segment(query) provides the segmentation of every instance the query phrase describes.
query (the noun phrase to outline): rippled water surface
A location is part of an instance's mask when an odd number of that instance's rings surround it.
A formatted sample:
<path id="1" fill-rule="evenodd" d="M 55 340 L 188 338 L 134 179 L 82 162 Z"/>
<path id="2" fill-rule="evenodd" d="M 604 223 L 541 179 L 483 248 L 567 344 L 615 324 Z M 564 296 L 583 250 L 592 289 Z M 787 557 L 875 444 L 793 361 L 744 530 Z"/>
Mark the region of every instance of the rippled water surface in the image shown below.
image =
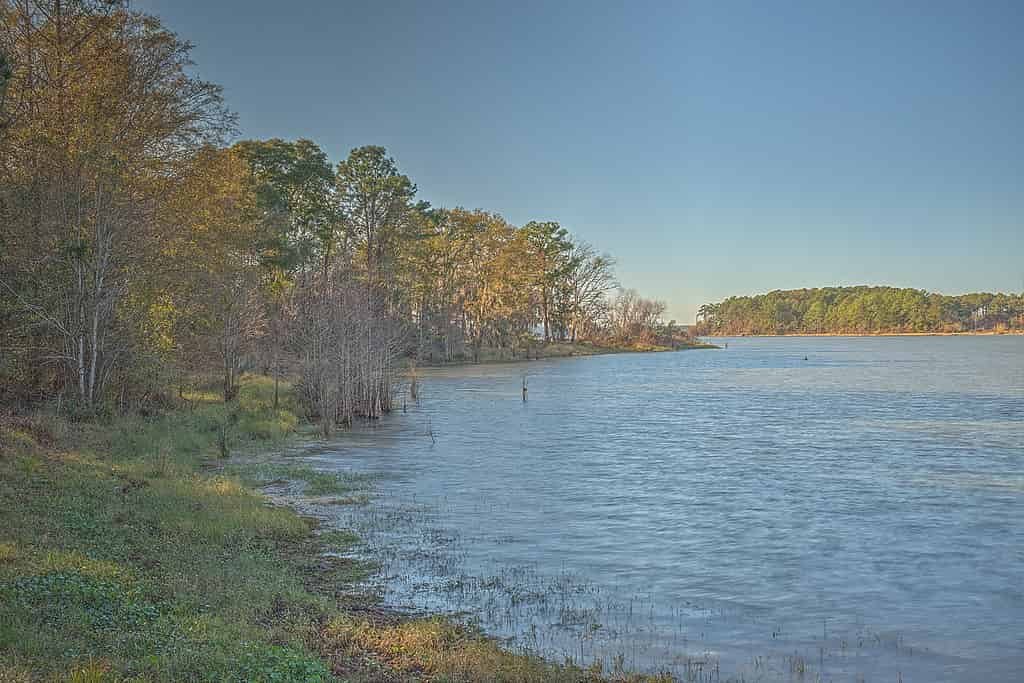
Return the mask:
<path id="1" fill-rule="evenodd" d="M 402 607 L 459 612 L 512 645 L 555 657 L 642 670 L 669 670 L 684 680 L 1014 681 L 1024 679 L 1024 337 L 730 339 L 725 349 L 656 354 L 631 354 L 427 371 L 419 403 L 305 455 L 318 468 L 377 472 L 377 495 L 369 505 L 335 506 L 329 514 L 367 537 L 366 553 L 381 561 L 384 599 Z M 520 400 L 523 373 L 528 377 L 529 401 Z"/>

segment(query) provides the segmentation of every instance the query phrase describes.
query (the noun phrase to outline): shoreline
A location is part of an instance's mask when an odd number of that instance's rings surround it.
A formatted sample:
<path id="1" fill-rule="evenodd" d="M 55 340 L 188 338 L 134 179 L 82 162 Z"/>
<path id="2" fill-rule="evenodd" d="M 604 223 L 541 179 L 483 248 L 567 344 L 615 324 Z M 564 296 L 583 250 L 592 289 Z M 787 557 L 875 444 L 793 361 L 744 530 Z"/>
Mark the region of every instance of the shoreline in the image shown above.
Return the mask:
<path id="1" fill-rule="evenodd" d="M 1003 331 L 953 332 L 877 332 L 855 333 L 803 333 L 781 334 L 749 334 L 727 335 L 701 335 L 700 338 L 719 339 L 766 338 L 803 337 L 955 337 L 959 336 L 970 337 L 1024 336 L 1024 330 L 1009 330 Z"/>
<path id="2" fill-rule="evenodd" d="M 306 421 L 300 420 L 288 388 L 279 409 L 272 408 L 273 384 L 265 378 L 249 376 L 236 401 L 226 405 L 210 392 L 191 393 L 186 402 L 150 417 L 114 416 L 101 422 L 75 422 L 42 410 L 22 416 L 0 415 L 0 622 L 0 680 L 18 683 L 55 679 L 118 681 L 127 677 L 158 681 L 193 680 L 280 680 L 412 683 L 427 680 L 471 680 L 597 683 L 670 683 L 671 677 L 589 669 L 503 648 L 501 641 L 439 613 L 415 613 L 387 607 L 366 587 L 382 566 L 353 552 L 361 541 L 355 533 L 314 516 L 304 498 L 331 505 L 367 505 L 373 479 L 353 472 L 324 473 L 290 459 L 320 441 Z M 268 486 L 292 490 L 291 499 L 275 498 Z"/>
<path id="3" fill-rule="evenodd" d="M 541 360 L 638 353 L 663 353 L 722 348 L 715 344 L 694 341 L 686 344 L 680 344 L 674 347 L 661 345 L 632 345 L 606 346 L 583 342 L 552 342 L 542 347 L 530 349 L 537 352 L 523 357 L 512 356 L 506 357 L 502 352 L 495 356 L 492 349 L 478 360 L 469 357 L 448 361 L 421 361 L 415 364 L 419 368 L 439 368 L 478 365 L 531 362 Z"/>
<path id="4" fill-rule="evenodd" d="M 346 589 L 337 596 L 342 624 L 334 623 L 318 635 L 323 644 L 318 654 L 331 664 L 331 671 L 343 681 L 386 681 L 390 683 L 421 683 L 425 680 L 483 680 L 512 683 L 527 680 L 538 683 L 679 683 L 672 675 L 641 673 L 621 669 L 601 670 L 573 660 L 559 661 L 526 651 L 513 651 L 502 640 L 458 619 L 458 615 L 386 604 L 377 594 L 365 591 L 377 582 L 388 580 L 377 563 L 356 549 L 364 541 L 356 532 L 334 525 L 335 518 L 324 509 L 341 505 L 370 505 L 375 496 L 374 477 L 351 472 L 329 474 L 299 466 L 293 473 L 261 482 L 250 479 L 245 484 L 271 506 L 284 510 L 310 523 L 311 544 L 323 575 L 331 574 L 339 564 L 346 577 Z M 296 431 L 288 440 L 270 451 L 241 454 L 227 462 L 238 466 L 236 473 L 247 479 L 262 462 L 284 463 L 322 445 L 327 441 L 313 431 Z M 667 348 L 647 351 L 619 350 L 592 353 L 587 355 L 658 352 L 681 350 Z M 335 478 L 340 482 L 334 496 L 322 478 Z M 340 550 L 329 540 L 339 534 L 346 536 L 344 547 Z M 405 651 L 396 653 L 392 639 L 400 640 Z M 522 362 L 493 360 L 482 364 Z M 539 360 L 565 358 L 570 356 L 553 356 Z M 710 345 L 693 348 L 720 348 Z"/>

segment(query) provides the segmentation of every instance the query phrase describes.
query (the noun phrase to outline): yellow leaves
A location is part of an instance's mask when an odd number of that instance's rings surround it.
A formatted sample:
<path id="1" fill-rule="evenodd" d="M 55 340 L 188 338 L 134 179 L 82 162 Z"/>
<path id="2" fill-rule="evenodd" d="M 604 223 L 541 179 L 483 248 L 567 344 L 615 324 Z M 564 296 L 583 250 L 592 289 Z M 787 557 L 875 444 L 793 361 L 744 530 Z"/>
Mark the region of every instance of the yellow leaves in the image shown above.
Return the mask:
<path id="1" fill-rule="evenodd" d="M 148 319 L 149 323 L 146 327 L 150 343 L 157 351 L 170 352 L 174 347 L 173 326 L 179 312 L 167 296 L 161 296 L 160 298 L 152 302 L 148 309 Z"/>

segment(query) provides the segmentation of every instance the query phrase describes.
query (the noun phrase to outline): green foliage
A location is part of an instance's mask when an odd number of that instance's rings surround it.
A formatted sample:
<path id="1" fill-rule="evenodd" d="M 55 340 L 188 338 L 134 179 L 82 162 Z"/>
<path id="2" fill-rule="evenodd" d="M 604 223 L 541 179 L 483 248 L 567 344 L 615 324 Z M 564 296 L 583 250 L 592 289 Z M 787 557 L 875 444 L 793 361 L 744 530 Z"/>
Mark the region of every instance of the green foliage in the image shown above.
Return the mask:
<path id="1" fill-rule="evenodd" d="M 160 616 L 156 607 L 141 600 L 137 591 L 129 591 L 124 586 L 77 572 L 55 572 L 47 574 L 21 577 L 5 585 L 0 585 L 0 594 L 13 603 L 34 613 L 35 617 L 52 626 L 84 625 L 91 630 L 120 631 L 143 628 L 152 624 Z"/>
<path id="2" fill-rule="evenodd" d="M 175 251 L 168 242 L 181 225 L 163 212 L 171 189 L 180 182 L 190 156 L 209 146 L 221 144 L 233 125 L 233 117 L 224 109 L 219 87 L 192 76 L 191 47 L 151 16 L 129 10 L 125 1 L 39 1 L 0 4 L 0 44 L 14 76 L 5 80 L 0 155 L 0 347 L 17 350 L 0 359 L 0 383 L 12 378 L 18 391 L 13 401 L 24 404 L 67 394 L 91 410 L 106 402 L 120 411 L 131 405 L 149 409 L 163 401 L 148 379 L 158 377 L 174 345 L 167 335 L 166 289 L 186 270 L 178 261 L 172 268 L 160 268 Z"/>
<path id="3" fill-rule="evenodd" d="M 1024 329 L 1024 295 L 979 293 L 950 296 L 915 289 L 859 286 L 778 291 L 756 296 L 732 297 L 716 304 L 706 304 L 699 309 L 698 316 L 702 333 L 733 335 L 758 334 L 923 333 L 929 332 L 1002 331 Z"/>
<path id="4" fill-rule="evenodd" d="M 275 138 L 264 141 L 242 141 L 233 147 L 248 162 L 262 218 L 268 228 L 269 240 L 264 246 L 264 265 L 290 274 L 310 262 L 330 255 L 339 237 L 340 217 L 332 195 L 334 175 L 325 153 L 311 140 L 301 139 L 291 142 Z"/>
<path id="5" fill-rule="evenodd" d="M 536 277 L 536 284 L 539 290 L 541 318 L 544 329 L 544 340 L 549 341 L 552 336 L 553 319 L 556 308 L 556 298 L 560 287 L 566 280 L 567 275 L 579 265 L 572 257 L 573 245 L 567 231 L 556 222 L 536 222 L 532 221 L 523 226 L 522 230 L 528 243 L 532 246 L 538 265 Z"/>
<path id="6" fill-rule="evenodd" d="M 257 645 L 250 648 L 243 657 L 236 673 L 227 679 L 241 683 L 317 683 L 329 679 L 329 671 L 320 659 L 300 650 L 286 647 Z"/>
<path id="7" fill-rule="evenodd" d="M 400 173 L 394 159 L 388 156 L 386 150 L 379 146 L 364 146 L 352 150 L 347 158 L 338 165 L 336 177 L 338 200 L 368 283 L 374 288 L 382 288 L 386 286 L 385 274 L 391 272 L 396 261 L 400 242 L 407 240 L 413 235 L 414 223 L 409 219 L 412 212 L 411 203 L 417 188 L 406 175 Z"/>

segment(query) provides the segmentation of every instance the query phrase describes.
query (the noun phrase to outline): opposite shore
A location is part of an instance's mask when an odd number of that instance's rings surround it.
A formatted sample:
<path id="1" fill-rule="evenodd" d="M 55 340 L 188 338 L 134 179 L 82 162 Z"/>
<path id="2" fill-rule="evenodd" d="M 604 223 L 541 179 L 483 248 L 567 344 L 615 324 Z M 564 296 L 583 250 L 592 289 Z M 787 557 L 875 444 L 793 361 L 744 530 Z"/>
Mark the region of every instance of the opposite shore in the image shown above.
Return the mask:
<path id="1" fill-rule="evenodd" d="M 749 334 L 727 335 L 700 335 L 701 339 L 707 338 L 716 339 L 774 337 L 943 337 L 966 336 L 970 337 L 979 336 L 1011 336 L 1024 335 L 1024 329 L 1013 329 L 1013 330 L 991 331 L 993 330 L 957 332 L 894 332 L 832 333 L 803 333 L 781 334 Z"/>

